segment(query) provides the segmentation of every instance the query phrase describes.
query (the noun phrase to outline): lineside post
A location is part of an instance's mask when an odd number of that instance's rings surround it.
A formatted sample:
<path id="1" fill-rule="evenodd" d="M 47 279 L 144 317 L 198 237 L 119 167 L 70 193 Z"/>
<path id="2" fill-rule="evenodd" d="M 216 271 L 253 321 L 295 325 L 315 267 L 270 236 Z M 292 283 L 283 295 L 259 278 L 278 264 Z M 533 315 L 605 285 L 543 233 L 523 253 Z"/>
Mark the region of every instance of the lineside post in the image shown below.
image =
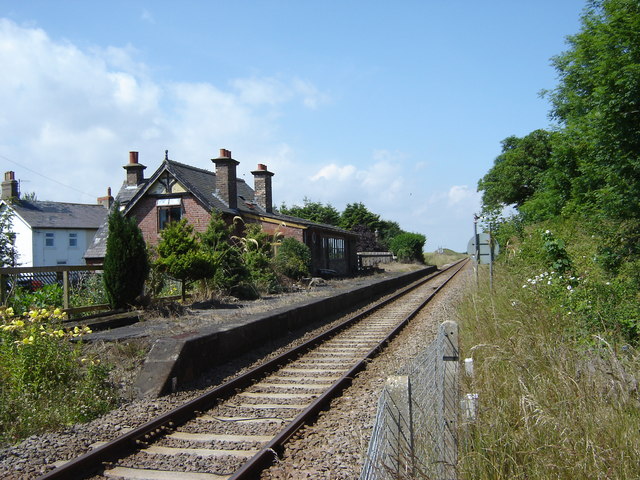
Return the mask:
<path id="1" fill-rule="evenodd" d="M 446 321 L 441 324 L 439 337 L 442 341 L 442 352 L 443 374 L 441 379 L 442 385 L 442 402 L 441 437 L 442 445 L 440 462 L 441 470 L 440 478 L 444 480 L 457 480 L 456 470 L 458 454 L 457 450 L 458 444 L 457 438 L 459 394 L 458 387 L 459 363 L 458 326 L 455 321 Z"/>

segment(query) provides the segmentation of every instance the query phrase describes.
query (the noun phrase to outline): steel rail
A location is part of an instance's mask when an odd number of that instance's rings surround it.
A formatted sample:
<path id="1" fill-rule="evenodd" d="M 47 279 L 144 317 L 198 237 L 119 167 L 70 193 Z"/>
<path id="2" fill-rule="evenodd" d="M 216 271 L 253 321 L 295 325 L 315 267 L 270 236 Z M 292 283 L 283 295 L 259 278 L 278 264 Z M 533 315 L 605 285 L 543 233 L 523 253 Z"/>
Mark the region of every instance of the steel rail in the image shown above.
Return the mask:
<path id="1" fill-rule="evenodd" d="M 356 375 L 366 368 L 368 362 L 380 353 L 390 341 L 398 335 L 406 326 L 431 300 L 466 264 L 466 260 L 461 260 L 448 269 L 440 272 L 443 273 L 458 267 L 449 278 L 428 295 L 423 302 L 411 312 L 376 346 L 371 349 L 362 360 L 356 364 L 304 410 L 295 418 L 260 451 L 246 462 L 229 480 L 247 480 L 259 478 L 261 472 L 270 466 L 284 450 L 285 443 L 304 425 L 317 416 L 332 400 L 340 395 L 342 391 L 348 387 Z"/>
<path id="2" fill-rule="evenodd" d="M 143 424 L 120 436 L 79 456 L 39 477 L 38 480 L 68 480 L 85 478 L 102 470 L 104 465 L 130 454 L 145 446 L 155 438 L 167 433 L 194 418 L 201 412 L 212 408 L 222 400 L 231 396 L 239 389 L 246 388 L 262 377 L 303 353 L 337 334 L 341 331 L 427 282 L 458 267 L 451 278 L 464 266 L 467 260 L 462 260 L 443 270 L 439 270 L 397 291 L 392 295 L 378 302 L 327 331 L 317 335 L 304 343 L 266 362 Z M 382 345 L 399 332 L 402 327 L 397 327 L 381 344 L 371 350 L 366 358 L 335 382 L 332 396 L 325 392 L 300 414 L 279 434 L 268 444 L 273 447 L 266 447 L 255 456 L 231 478 L 250 478 L 235 475 L 249 475 L 241 472 L 253 472 L 258 471 L 249 464 L 264 465 L 268 453 L 278 449 L 304 424 L 304 420 L 314 413 L 318 413 L 324 406 L 350 383 L 352 376 L 363 369 L 368 359 L 382 348 Z M 449 280 L 432 292 L 428 300 L 443 287 Z"/>

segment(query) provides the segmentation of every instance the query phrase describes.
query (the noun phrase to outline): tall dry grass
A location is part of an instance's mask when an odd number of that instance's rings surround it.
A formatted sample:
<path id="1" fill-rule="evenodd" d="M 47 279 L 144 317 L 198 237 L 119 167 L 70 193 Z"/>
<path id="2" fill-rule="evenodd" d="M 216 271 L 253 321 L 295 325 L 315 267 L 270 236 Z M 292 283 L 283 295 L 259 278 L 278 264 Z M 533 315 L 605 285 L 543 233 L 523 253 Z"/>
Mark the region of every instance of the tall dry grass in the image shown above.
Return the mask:
<path id="1" fill-rule="evenodd" d="M 498 267 L 493 295 L 488 290 L 487 272 L 481 269 L 481 286 L 470 293 L 459 312 L 462 356 L 474 358 L 474 378 L 465 378 L 462 393 L 479 393 L 479 408 L 477 421 L 461 426 L 459 467 L 460 479 L 640 479 L 640 406 L 638 388 L 640 356 L 632 347 L 611 345 L 596 335 L 579 339 L 571 323 L 572 318 L 553 307 L 551 301 L 522 288 L 523 279 Z"/>

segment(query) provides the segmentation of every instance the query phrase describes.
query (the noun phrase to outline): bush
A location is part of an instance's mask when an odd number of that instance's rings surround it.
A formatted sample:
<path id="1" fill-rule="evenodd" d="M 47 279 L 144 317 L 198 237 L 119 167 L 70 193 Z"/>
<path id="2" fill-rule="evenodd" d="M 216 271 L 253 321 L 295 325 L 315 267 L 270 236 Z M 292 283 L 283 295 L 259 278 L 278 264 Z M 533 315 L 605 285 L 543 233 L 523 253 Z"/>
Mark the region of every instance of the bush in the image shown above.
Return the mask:
<path id="1" fill-rule="evenodd" d="M 415 233 L 401 233 L 392 239 L 389 246 L 391 250 L 398 258 L 401 262 L 415 262 L 424 263 L 423 249 L 426 242 L 426 238 L 424 235 Z"/>
<path id="2" fill-rule="evenodd" d="M 8 304 L 16 314 L 20 315 L 27 312 L 32 309 L 37 309 L 46 308 L 47 306 L 62 307 L 63 303 L 63 289 L 61 285 L 55 283 L 42 286 L 32 292 L 26 289 L 17 286 L 12 295 L 8 300 Z"/>
<path id="3" fill-rule="evenodd" d="M 524 478 L 530 479 L 565 478 L 638 478 L 637 452 L 640 447 L 640 416 L 637 406 L 637 390 L 640 355 L 637 350 L 639 317 L 636 277 L 627 270 L 612 278 L 602 269 L 596 254 L 601 239 L 593 236 L 581 220 L 549 222 L 527 227 L 511 255 L 500 255 L 494 269 L 494 288 L 490 292 L 486 269 L 480 268 L 480 287 L 469 291 L 459 313 L 461 326 L 461 352 L 474 359 L 474 377 L 463 377 L 463 391 L 478 393 L 480 407 L 476 421 L 461 429 L 459 477 L 465 479 Z M 568 262 L 557 260 L 569 260 L 572 269 L 562 273 L 551 268 L 555 264 L 564 269 Z"/>
<path id="4" fill-rule="evenodd" d="M 212 278 L 207 281 L 212 287 L 242 298 L 247 298 L 247 290 L 245 286 L 249 278 L 249 274 L 243 262 L 240 249 L 235 245 L 231 243 L 232 229 L 225 223 L 220 214 L 213 213 L 207 229 L 201 236 L 201 240 L 203 248 L 215 257 L 217 267 Z M 248 296 L 252 299 L 255 293 Z"/>
<path id="5" fill-rule="evenodd" d="M 34 309 L 24 316 L 16 316 L 12 308 L 4 308 L 0 309 L 0 443 L 14 442 L 27 436 L 79 422 L 89 420 L 109 410 L 116 402 L 113 390 L 106 382 L 108 370 L 94 360 L 82 357 L 81 345 L 72 341 L 90 331 L 85 327 L 66 330 L 61 325 L 62 314 L 59 309 Z"/>
<path id="6" fill-rule="evenodd" d="M 293 238 L 286 238 L 281 241 L 273 262 L 275 271 L 285 276 L 296 280 L 309 275 L 311 260 L 311 253 L 309 247 Z"/>
<path id="7" fill-rule="evenodd" d="M 201 247 L 200 240 L 195 233 L 193 226 L 187 223 L 185 218 L 177 222 L 172 222 L 162 231 L 160 241 L 157 248 L 158 257 L 155 263 L 159 270 L 182 282 L 182 299 L 185 299 L 187 283 L 212 277 L 215 273 L 216 263 L 214 255 Z"/>

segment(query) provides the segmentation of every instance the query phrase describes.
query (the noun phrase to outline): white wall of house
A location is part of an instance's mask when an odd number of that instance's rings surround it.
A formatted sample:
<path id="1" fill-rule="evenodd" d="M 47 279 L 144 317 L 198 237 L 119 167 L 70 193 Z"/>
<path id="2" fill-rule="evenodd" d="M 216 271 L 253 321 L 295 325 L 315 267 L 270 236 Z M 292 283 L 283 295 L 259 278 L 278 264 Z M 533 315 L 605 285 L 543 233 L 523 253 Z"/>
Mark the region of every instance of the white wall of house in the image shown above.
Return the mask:
<path id="1" fill-rule="evenodd" d="M 84 265 L 85 263 L 83 256 L 89 244 L 96 232 L 96 229 L 34 229 L 33 236 L 33 266 L 77 265 Z"/>
<path id="2" fill-rule="evenodd" d="M 16 235 L 15 244 L 18 253 L 18 257 L 16 260 L 16 266 L 27 267 L 34 266 L 33 261 L 33 237 L 31 228 L 22 218 L 17 215 L 12 215 L 12 227 L 13 231 Z"/>

